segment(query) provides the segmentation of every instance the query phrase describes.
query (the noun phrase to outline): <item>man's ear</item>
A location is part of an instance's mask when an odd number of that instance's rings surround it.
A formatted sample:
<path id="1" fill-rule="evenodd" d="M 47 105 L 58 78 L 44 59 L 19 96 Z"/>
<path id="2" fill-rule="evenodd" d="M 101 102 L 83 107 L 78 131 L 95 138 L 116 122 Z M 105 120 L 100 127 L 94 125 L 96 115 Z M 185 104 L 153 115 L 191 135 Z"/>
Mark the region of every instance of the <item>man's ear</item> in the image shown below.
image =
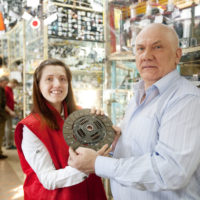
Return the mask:
<path id="1" fill-rule="evenodd" d="M 177 48 L 176 53 L 176 57 L 175 62 L 176 66 L 179 62 L 182 56 L 182 49 L 181 48 Z"/>

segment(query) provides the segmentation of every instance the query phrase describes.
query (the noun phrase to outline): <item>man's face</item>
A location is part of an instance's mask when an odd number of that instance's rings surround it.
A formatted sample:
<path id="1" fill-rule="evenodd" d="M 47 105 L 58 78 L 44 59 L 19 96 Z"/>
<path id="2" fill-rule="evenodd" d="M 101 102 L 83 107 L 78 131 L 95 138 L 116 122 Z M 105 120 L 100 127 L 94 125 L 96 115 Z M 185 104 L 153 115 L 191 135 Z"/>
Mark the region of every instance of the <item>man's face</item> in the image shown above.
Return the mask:
<path id="1" fill-rule="evenodd" d="M 8 83 L 8 81 L 2 81 L 0 85 L 2 88 L 5 88 Z"/>
<path id="2" fill-rule="evenodd" d="M 143 31 L 138 35 L 136 42 L 136 65 L 139 72 L 141 76 L 145 83 L 145 88 L 147 88 L 167 74 L 172 71 L 176 68 L 176 65 L 179 61 L 181 55 L 181 51 L 176 45 L 174 41 L 175 41 L 171 33 L 164 31 L 161 27 L 161 29 L 154 27 L 155 28 L 150 28 Z"/>

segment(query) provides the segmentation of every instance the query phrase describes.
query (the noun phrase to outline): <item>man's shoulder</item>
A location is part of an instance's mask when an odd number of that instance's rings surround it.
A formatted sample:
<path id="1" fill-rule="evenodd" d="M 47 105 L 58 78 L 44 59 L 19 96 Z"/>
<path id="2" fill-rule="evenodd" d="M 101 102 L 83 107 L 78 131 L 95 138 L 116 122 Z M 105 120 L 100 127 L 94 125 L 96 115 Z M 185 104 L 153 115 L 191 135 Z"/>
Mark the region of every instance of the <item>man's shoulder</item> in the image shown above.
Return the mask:
<path id="1" fill-rule="evenodd" d="M 200 98 L 200 89 L 193 84 L 192 81 L 190 81 L 183 77 L 181 77 L 180 82 L 177 83 L 177 91 L 182 94 L 184 95 L 188 95 L 199 96 Z"/>

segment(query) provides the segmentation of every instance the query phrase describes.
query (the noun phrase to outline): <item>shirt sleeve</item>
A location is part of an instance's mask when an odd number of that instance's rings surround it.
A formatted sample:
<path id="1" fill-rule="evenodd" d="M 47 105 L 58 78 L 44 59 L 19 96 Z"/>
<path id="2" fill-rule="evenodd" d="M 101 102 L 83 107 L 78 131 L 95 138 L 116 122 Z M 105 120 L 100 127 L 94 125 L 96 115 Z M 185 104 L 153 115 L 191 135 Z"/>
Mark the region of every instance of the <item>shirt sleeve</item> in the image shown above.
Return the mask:
<path id="1" fill-rule="evenodd" d="M 200 109 L 200 101 L 199 97 L 189 96 L 183 99 L 180 99 L 169 106 L 163 115 L 161 121 L 158 131 L 159 138 L 152 152 L 147 152 L 140 156 L 135 157 L 135 156 L 124 158 L 109 158 L 98 156 L 95 163 L 95 171 L 97 175 L 112 179 L 122 185 L 130 187 L 134 187 L 141 190 L 157 191 L 164 190 L 175 190 L 183 188 L 193 179 L 195 179 L 195 173 L 198 169 L 200 162 L 199 150 L 200 148 L 199 137 L 200 123 L 199 119 Z"/>
<path id="2" fill-rule="evenodd" d="M 74 168 L 67 166 L 65 168 L 56 170 L 49 153 L 44 144 L 40 141 L 38 137 L 34 134 L 25 126 L 24 125 L 23 130 L 22 151 L 23 151 L 25 158 L 31 167 L 35 172 L 42 185 L 47 189 L 52 190 L 58 188 L 62 188 L 72 186 L 77 184 L 83 181 L 87 176 L 87 175 Z"/>

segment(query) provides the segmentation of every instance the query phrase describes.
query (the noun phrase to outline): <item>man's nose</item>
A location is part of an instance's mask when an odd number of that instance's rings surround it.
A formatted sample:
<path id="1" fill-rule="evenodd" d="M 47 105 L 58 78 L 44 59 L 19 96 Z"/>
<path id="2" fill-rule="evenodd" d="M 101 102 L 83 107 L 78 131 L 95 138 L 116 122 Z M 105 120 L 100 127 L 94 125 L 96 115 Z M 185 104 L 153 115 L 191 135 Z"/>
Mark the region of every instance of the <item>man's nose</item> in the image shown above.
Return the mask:
<path id="1" fill-rule="evenodd" d="M 146 48 L 143 53 L 142 58 L 142 59 L 146 60 L 153 59 L 153 55 L 151 49 L 150 48 Z"/>

